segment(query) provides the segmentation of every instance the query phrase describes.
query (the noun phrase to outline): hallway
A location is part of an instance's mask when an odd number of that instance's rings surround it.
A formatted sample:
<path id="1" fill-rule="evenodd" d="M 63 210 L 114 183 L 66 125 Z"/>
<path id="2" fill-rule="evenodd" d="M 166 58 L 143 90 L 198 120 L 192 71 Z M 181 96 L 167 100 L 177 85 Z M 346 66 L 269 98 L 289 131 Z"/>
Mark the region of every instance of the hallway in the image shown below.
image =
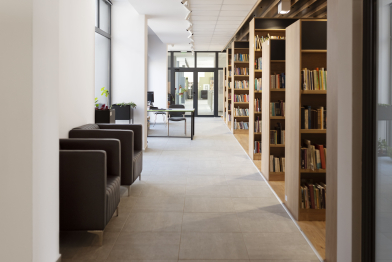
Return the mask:
<path id="1" fill-rule="evenodd" d="M 240 145 L 220 118 L 196 118 L 195 133 L 195 140 L 180 138 L 148 138 L 148 148 L 145 152 L 142 180 L 132 185 L 130 198 L 124 190 L 120 205 L 120 216 L 112 218 L 104 233 L 104 243 L 102 247 L 98 245 L 97 237 L 87 233 L 61 233 L 61 251 L 64 261 L 102 261 L 121 262 L 144 261 L 215 261 L 302 262 L 315 262 L 319 260 L 259 173 Z"/>

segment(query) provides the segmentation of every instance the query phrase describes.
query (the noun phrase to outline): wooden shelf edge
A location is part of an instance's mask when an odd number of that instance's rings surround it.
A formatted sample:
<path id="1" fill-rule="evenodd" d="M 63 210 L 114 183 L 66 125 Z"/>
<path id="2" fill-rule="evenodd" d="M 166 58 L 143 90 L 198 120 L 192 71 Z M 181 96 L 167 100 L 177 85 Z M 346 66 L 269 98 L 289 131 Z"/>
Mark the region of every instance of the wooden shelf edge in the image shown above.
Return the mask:
<path id="1" fill-rule="evenodd" d="M 327 50 L 323 49 L 324 50 L 309 49 L 302 49 L 301 52 L 306 53 L 327 53 Z"/>
<path id="2" fill-rule="evenodd" d="M 277 148 L 284 148 L 285 146 L 285 144 L 270 144 L 270 147 Z"/>
<path id="3" fill-rule="evenodd" d="M 306 94 L 321 95 L 325 95 L 327 94 L 327 90 L 301 90 L 301 94 Z"/>
<path id="4" fill-rule="evenodd" d="M 283 88 L 279 89 L 270 89 L 271 92 L 283 92 L 287 91 Z"/>
<path id="5" fill-rule="evenodd" d="M 300 173 L 326 173 L 326 169 L 317 169 L 313 170 L 307 169 L 300 169 Z"/>
<path id="6" fill-rule="evenodd" d="M 300 132 L 302 134 L 326 134 L 327 132 L 327 130 L 325 129 L 301 129 Z"/>
<path id="7" fill-rule="evenodd" d="M 276 116 L 270 116 L 270 119 L 277 120 L 284 120 L 285 118 L 286 117 Z"/>

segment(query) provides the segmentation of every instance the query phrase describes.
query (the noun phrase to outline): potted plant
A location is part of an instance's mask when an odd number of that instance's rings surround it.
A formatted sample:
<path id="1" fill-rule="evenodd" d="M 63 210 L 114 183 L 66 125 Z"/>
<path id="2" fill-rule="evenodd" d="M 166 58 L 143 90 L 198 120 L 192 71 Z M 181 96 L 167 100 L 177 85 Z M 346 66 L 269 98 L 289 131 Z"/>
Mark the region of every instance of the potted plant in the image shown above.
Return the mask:
<path id="1" fill-rule="evenodd" d="M 116 120 L 129 120 L 129 123 L 133 123 L 133 112 L 137 105 L 133 102 L 127 103 L 124 102 L 122 103 L 113 104 L 112 107 L 116 112 Z"/>
<path id="2" fill-rule="evenodd" d="M 388 104 L 378 104 L 377 110 L 378 115 L 377 119 L 380 120 L 392 120 L 392 105 Z"/>
<path id="3" fill-rule="evenodd" d="M 379 138 L 377 144 L 377 152 L 378 156 L 386 156 L 387 154 L 387 148 L 388 150 L 388 155 L 389 153 L 389 148 L 385 139 L 383 139 Z"/>
<path id="4" fill-rule="evenodd" d="M 98 98 L 95 98 L 95 123 L 115 123 L 115 110 L 108 107 L 109 101 L 109 91 L 104 87 L 100 89 L 102 91 L 101 95 L 106 97 L 106 101 L 107 103 L 102 105 L 99 109 Z"/>

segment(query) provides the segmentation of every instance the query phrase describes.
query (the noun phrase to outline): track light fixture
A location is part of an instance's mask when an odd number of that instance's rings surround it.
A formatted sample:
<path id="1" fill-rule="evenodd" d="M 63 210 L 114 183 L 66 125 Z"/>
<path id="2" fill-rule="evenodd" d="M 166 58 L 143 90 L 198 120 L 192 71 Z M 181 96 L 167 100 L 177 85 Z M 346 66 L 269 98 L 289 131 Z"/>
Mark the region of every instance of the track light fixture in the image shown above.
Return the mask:
<path id="1" fill-rule="evenodd" d="M 278 13 L 281 14 L 286 14 L 290 12 L 291 8 L 291 0 L 281 0 L 278 5 Z"/>
<path id="2" fill-rule="evenodd" d="M 193 29 L 193 26 L 191 25 L 185 30 L 188 31 L 189 31 Z"/>
<path id="3" fill-rule="evenodd" d="M 189 20 L 190 18 L 190 14 L 191 16 L 192 11 L 190 11 L 185 18 L 185 20 Z"/>

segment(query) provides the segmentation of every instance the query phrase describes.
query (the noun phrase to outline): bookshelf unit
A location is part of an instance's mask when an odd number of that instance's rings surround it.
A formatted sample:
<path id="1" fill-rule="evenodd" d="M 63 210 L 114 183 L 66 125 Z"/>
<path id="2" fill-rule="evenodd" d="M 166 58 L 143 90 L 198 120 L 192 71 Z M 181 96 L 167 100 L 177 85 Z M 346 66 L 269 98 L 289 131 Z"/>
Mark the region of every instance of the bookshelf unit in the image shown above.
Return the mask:
<path id="1" fill-rule="evenodd" d="M 231 71 L 232 73 L 231 67 L 232 69 L 231 62 L 231 50 L 230 48 L 226 50 L 226 72 L 225 91 L 225 95 L 226 99 L 225 103 L 226 111 L 226 117 L 225 119 L 226 123 L 229 127 L 231 130 L 231 118 L 232 120 L 231 109 L 232 102 L 231 97 L 231 84 L 232 80 Z"/>
<path id="2" fill-rule="evenodd" d="M 223 94 L 223 112 L 222 117 L 224 122 L 226 122 L 227 106 L 226 101 L 227 103 L 227 95 L 226 97 L 227 89 L 227 67 L 224 67 L 223 71 L 224 75 L 223 78 L 224 82 L 223 89 L 224 87 Z"/>
<path id="3" fill-rule="evenodd" d="M 280 124 L 281 130 L 285 130 L 285 116 L 272 116 L 273 111 L 274 111 L 270 105 L 272 103 L 276 103 L 280 101 L 286 102 L 286 92 L 285 88 L 277 89 L 272 88 L 271 75 L 285 73 L 285 40 L 277 39 L 270 39 L 262 44 L 262 63 L 263 67 L 262 78 L 262 86 L 264 87 L 264 91 L 262 99 L 262 109 L 263 113 L 262 118 L 262 133 L 264 134 L 262 138 L 262 151 L 264 154 L 262 161 L 262 172 L 268 181 L 285 181 L 285 172 L 282 171 L 283 164 L 280 160 L 281 166 L 281 170 L 278 172 L 272 172 L 273 167 L 270 162 L 270 156 L 272 155 L 280 159 L 285 158 L 285 144 L 277 142 L 278 143 L 270 143 L 271 138 L 270 131 L 275 129 Z M 279 136 L 283 136 L 280 133 Z"/>
<path id="4" fill-rule="evenodd" d="M 327 90 L 302 90 L 302 69 L 306 68 L 313 70 L 317 68 L 322 68 L 327 69 L 327 61 L 326 38 L 327 22 L 323 19 L 309 19 L 305 20 L 299 20 L 287 28 L 286 33 L 286 125 L 286 179 L 285 183 L 286 205 L 296 220 L 301 221 L 325 221 L 326 209 L 305 209 L 301 208 L 301 191 L 300 187 L 303 182 L 316 183 L 326 183 L 326 169 L 301 169 L 301 148 L 303 144 L 303 139 L 310 140 L 312 144 L 326 145 L 326 129 L 301 129 L 301 107 L 306 105 L 315 108 L 324 107 L 326 110 Z"/>
<path id="5" fill-rule="evenodd" d="M 249 96 L 249 88 L 239 89 L 235 89 L 235 81 L 248 81 L 249 85 L 249 76 L 244 73 L 235 73 L 236 68 L 241 71 L 247 68 L 249 69 L 249 61 L 235 61 L 235 55 L 238 54 L 249 55 L 249 41 L 235 41 L 232 43 L 231 54 L 231 68 L 232 72 L 231 91 L 231 96 L 232 100 L 231 107 L 232 116 L 231 127 L 233 134 L 248 134 L 250 129 L 235 129 L 235 122 L 239 123 L 241 122 L 248 123 L 249 128 L 249 116 L 235 116 L 235 109 L 249 109 L 249 102 L 235 102 L 235 96 Z"/>
<path id="6" fill-rule="evenodd" d="M 250 99 L 249 107 L 250 111 L 249 122 L 249 155 L 254 160 L 262 160 L 262 153 L 254 153 L 255 143 L 257 141 L 262 141 L 262 132 L 255 132 L 255 121 L 259 118 L 260 122 L 262 119 L 262 90 L 258 91 L 255 90 L 255 78 L 262 78 L 262 69 L 258 69 L 255 64 L 258 59 L 262 57 L 262 49 L 255 46 L 255 41 L 256 37 L 262 37 L 266 38 L 269 34 L 272 36 L 285 36 L 285 28 L 296 21 L 298 19 L 285 19 L 263 18 L 253 18 L 249 24 L 249 41 L 250 45 L 249 58 L 249 84 L 250 88 L 249 93 L 249 101 Z M 255 99 L 259 99 L 261 112 L 255 112 Z"/>

